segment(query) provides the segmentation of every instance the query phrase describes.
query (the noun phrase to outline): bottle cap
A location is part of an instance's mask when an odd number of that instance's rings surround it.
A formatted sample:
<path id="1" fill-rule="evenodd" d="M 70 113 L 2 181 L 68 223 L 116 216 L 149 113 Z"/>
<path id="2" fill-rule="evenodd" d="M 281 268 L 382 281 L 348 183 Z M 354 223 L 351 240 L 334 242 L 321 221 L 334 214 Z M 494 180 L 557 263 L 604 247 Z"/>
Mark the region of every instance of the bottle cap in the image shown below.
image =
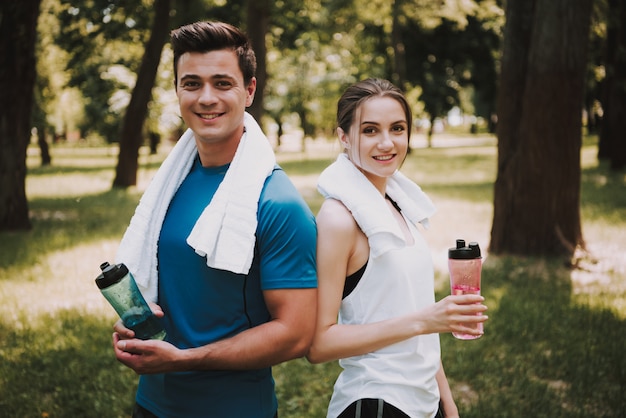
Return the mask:
<path id="1" fill-rule="evenodd" d="M 449 259 L 474 259 L 481 258 L 481 253 L 479 245 L 477 242 L 470 242 L 467 247 L 465 240 L 461 239 L 456 239 L 456 248 L 449 248 L 448 253 Z"/>
<path id="2" fill-rule="evenodd" d="M 118 282 L 129 273 L 128 269 L 123 263 L 111 265 L 109 262 L 103 262 L 100 266 L 102 272 L 95 280 L 97 285 L 99 289 L 102 289 L 112 285 Z"/>

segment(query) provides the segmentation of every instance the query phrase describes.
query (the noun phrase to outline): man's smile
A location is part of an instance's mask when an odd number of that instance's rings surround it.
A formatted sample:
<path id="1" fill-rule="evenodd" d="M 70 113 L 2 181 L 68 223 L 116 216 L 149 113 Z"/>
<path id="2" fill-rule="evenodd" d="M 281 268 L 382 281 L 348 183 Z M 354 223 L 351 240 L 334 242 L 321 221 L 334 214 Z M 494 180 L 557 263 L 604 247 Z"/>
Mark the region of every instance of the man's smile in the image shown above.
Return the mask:
<path id="1" fill-rule="evenodd" d="M 201 113 L 196 114 L 201 118 L 207 120 L 212 120 L 217 118 L 223 115 L 223 113 L 211 113 L 209 114 Z"/>

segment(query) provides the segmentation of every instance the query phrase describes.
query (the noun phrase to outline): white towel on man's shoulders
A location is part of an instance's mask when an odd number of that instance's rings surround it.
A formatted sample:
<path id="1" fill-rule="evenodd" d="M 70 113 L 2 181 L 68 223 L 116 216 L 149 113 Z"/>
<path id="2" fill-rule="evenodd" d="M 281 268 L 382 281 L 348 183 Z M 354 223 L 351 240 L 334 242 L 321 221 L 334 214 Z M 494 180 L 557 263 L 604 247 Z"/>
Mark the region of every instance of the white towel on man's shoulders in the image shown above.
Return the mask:
<path id="1" fill-rule="evenodd" d="M 187 243 L 201 256 L 206 256 L 208 267 L 231 271 L 238 274 L 247 274 L 252 262 L 256 237 L 258 201 L 264 184 L 276 165 L 275 155 L 269 142 L 252 116 L 245 112 L 244 120 L 245 132 L 225 176 L 210 203 L 200 216 L 187 239 Z M 116 262 L 125 262 L 147 300 L 156 301 L 158 285 L 157 260 L 157 247 L 161 227 L 171 200 L 190 169 L 197 155 L 197 148 L 193 133 L 189 128 L 182 136 L 160 167 L 141 199 L 118 248 Z"/>
<path id="2" fill-rule="evenodd" d="M 368 239 L 372 255 L 376 257 L 390 250 L 400 248 L 406 245 L 402 232 L 387 205 L 384 197 L 354 164 L 342 152 L 333 163 L 322 172 L 318 180 L 318 190 L 326 198 L 331 198 L 341 201 L 351 212 L 355 220 Z M 400 208 L 403 214 L 414 224 L 420 223 L 428 228 L 428 220 L 435 212 L 435 207 L 430 199 L 419 186 L 397 170 L 387 181 L 386 193 Z"/>

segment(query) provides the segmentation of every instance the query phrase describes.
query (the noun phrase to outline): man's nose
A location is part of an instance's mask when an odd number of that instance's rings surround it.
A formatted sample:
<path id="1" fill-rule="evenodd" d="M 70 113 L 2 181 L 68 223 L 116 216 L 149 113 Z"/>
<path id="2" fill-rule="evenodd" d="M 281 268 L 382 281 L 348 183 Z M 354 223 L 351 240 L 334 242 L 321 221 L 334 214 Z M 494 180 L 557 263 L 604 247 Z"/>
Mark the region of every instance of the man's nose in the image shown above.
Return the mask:
<path id="1" fill-rule="evenodd" d="M 199 102 L 203 104 L 210 104 L 215 102 L 216 100 L 216 95 L 212 86 L 208 85 L 204 85 L 200 91 Z"/>

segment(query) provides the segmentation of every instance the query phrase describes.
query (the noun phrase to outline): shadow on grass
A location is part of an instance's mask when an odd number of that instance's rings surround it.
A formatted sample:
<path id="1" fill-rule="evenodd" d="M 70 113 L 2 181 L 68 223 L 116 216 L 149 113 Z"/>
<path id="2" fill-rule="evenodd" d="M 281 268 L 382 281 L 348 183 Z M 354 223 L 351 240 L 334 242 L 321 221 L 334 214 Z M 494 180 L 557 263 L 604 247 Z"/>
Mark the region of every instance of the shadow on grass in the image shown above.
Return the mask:
<path id="1" fill-rule="evenodd" d="M 472 387 L 468 397 L 460 396 L 461 415 L 467 418 L 477 417 L 623 417 L 626 405 L 623 395 L 626 389 L 626 359 L 624 355 L 626 322 L 608 310 L 593 308 L 577 303 L 573 298 L 569 271 L 558 266 L 546 266 L 537 260 L 503 259 L 497 261 L 498 267 L 485 266 L 483 277 L 483 294 L 490 309 L 484 337 L 474 341 L 457 341 L 449 335 L 442 336 L 442 351 L 447 373 L 451 380 Z"/>
<path id="2" fill-rule="evenodd" d="M 600 216 L 606 219 L 612 219 L 624 222 L 626 211 L 626 172 L 611 172 L 608 167 L 608 164 L 603 162 L 597 166 L 582 171 L 581 190 L 581 205 L 582 209 L 589 217 Z"/>
<path id="3" fill-rule="evenodd" d="M 475 341 L 460 341 L 442 334 L 443 360 L 462 414 L 466 418 L 502 417 L 523 418 L 572 417 L 622 417 L 626 404 L 623 394 L 626 387 L 626 358 L 623 354 L 625 322 L 608 310 L 594 309 L 575 303 L 567 270 L 536 261 L 503 258 L 485 266 L 483 279 L 485 296 L 490 309 L 485 336 Z M 0 416 L 46 416 L 115 417 L 129 416 L 137 380 L 133 372 L 116 362 L 110 346 L 111 320 L 68 309 L 42 319 L 25 329 L 14 329 L 11 324 L 0 321 Z M 281 418 L 310 418 L 323 416 L 339 369 L 336 362 L 312 366 L 304 358 L 279 365 L 275 370 Z"/>
<path id="4" fill-rule="evenodd" d="M 621 418 L 626 408 L 626 400 L 623 396 L 626 386 L 626 359 L 624 355 L 626 322 L 608 310 L 593 308 L 577 303 L 572 293 L 570 271 L 554 262 L 545 262 L 537 259 L 499 258 L 491 257 L 483 272 L 483 294 L 490 309 L 484 337 L 473 341 L 456 340 L 449 334 L 441 335 L 443 362 L 462 416 L 466 418 L 588 418 L 592 417 Z M 275 368 L 281 418 L 311 418 L 324 416 L 334 383 L 340 369 L 336 362 L 313 366 L 302 359 L 283 364 Z M 436 296 L 438 300 L 447 295 L 442 292 Z"/>
<path id="5" fill-rule="evenodd" d="M 26 268 L 52 252 L 69 248 L 84 243 L 110 238 L 121 238 L 130 220 L 140 196 L 127 191 L 114 189 L 100 194 L 74 198 L 45 198 L 33 199 L 29 204 L 33 228 L 29 232 L 0 232 L 0 267 Z"/>
<path id="6" fill-rule="evenodd" d="M 75 310 L 67 310 L 39 318 L 37 325 L 24 329 L 15 329 L 9 324 L 0 322 L 0 417 L 60 417 L 107 418 L 130 417 L 138 379 L 133 372 L 116 361 L 111 346 L 111 320 L 85 314 Z M 336 362 L 313 366 L 304 359 L 299 359 L 274 367 L 281 418 L 321 417 L 325 415 L 333 384 L 339 370 Z"/>
<path id="7" fill-rule="evenodd" d="M 38 176 L 57 175 L 74 174 L 78 173 L 83 174 L 89 174 L 104 171 L 114 171 L 117 163 L 117 154 L 103 152 L 98 146 L 93 148 L 84 148 L 80 149 L 74 148 L 65 150 L 64 155 L 59 158 L 52 157 L 52 164 L 43 166 L 39 165 L 30 165 L 28 169 L 28 176 L 33 177 Z M 138 168 L 141 170 L 155 170 L 159 168 L 164 159 L 164 155 L 140 155 L 138 158 Z"/>
<path id="8" fill-rule="evenodd" d="M 110 164 L 106 163 L 99 164 L 92 164 L 88 166 L 74 166 L 52 165 L 29 168 L 28 173 L 28 177 L 48 176 L 63 175 L 76 174 L 76 173 L 88 175 L 111 170 Z"/>
<path id="9" fill-rule="evenodd" d="M 41 324 L 27 329 L 13 329 L 9 324 L 0 323 L 0 401 L 0 417 L 84 417 L 113 418 L 130 416 L 137 380 L 134 373 L 116 361 L 111 346 L 111 321 L 69 310 L 42 318 Z"/>

